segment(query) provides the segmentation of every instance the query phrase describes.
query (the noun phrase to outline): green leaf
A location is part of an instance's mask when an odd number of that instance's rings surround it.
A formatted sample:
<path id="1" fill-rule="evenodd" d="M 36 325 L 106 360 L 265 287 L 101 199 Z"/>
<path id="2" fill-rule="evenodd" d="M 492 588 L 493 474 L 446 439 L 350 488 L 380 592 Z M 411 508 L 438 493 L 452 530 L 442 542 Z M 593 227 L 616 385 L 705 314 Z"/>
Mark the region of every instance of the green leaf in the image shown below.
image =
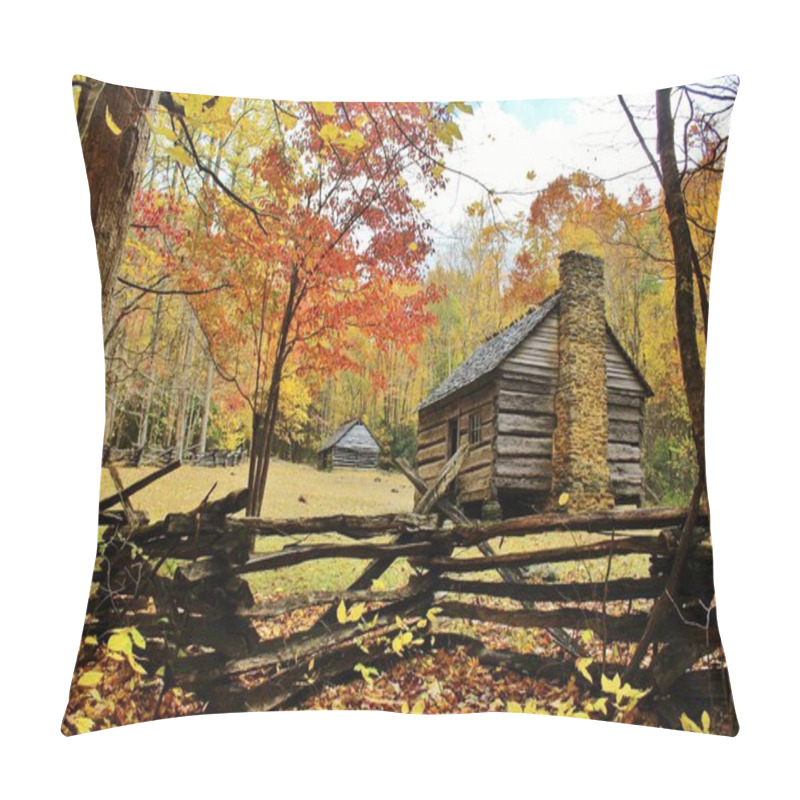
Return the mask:
<path id="1" fill-rule="evenodd" d="M 131 628 L 130 632 L 133 642 L 138 648 L 142 649 L 146 649 L 146 641 L 140 632 L 135 628 Z"/>

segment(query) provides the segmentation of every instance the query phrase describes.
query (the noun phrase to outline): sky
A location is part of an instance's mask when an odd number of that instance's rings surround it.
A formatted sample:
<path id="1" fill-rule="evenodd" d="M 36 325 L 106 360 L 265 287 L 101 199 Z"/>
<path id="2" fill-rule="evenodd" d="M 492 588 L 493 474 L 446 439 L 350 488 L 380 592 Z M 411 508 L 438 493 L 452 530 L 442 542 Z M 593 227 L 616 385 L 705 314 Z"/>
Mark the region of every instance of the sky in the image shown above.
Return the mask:
<path id="1" fill-rule="evenodd" d="M 657 194 L 656 180 L 616 97 L 585 99 L 561 99 L 472 103 L 474 115 L 459 114 L 457 119 L 463 139 L 446 158 L 447 165 L 477 179 L 499 192 L 506 192 L 498 210 L 507 218 L 526 210 L 536 195 L 559 175 L 581 169 L 606 180 L 607 190 L 624 199 L 642 182 Z M 426 212 L 434 228 L 433 237 L 438 250 L 447 243 L 469 204 L 486 197 L 485 190 L 473 181 L 450 172 L 447 189 L 434 198 L 425 198 Z M 625 97 L 647 137 L 654 150 L 654 124 L 646 115 L 653 102 L 653 94 Z M 536 174 L 533 181 L 527 179 L 526 174 L 531 170 Z"/>

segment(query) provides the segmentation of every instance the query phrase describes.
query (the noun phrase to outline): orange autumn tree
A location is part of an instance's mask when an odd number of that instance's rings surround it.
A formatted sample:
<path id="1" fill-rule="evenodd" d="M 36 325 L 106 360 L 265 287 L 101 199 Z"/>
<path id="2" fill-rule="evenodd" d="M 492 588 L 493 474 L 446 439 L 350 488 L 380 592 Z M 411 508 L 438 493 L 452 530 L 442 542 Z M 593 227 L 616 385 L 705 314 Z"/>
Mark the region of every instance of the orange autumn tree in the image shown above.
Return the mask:
<path id="1" fill-rule="evenodd" d="M 455 128 L 449 107 L 411 104 L 274 103 L 274 137 L 251 158 L 247 202 L 211 183 L 203 187 L 198 204 L 204 209 L 204 232 L 192 275 L 199 284 L 214 282 L 228 286 L 225 292 L 194 296 L 191 301 L 220 375 L 235 385 L 252 410 L 252 444 L 248 478 L 249 498 L 247 515 L 261 514 L 284 379 L 298 374 L 313 382 L 316 376 L 355 366 L 348 352 L 349 333 L 357 329 L 377 347 L 409 347 L 419 341 L 435 291 L 423 285 L 422 267 L 430 246 L 427 222 L 421 214 L 421 196 L 444 186 L 440 149 L 452 142 Z"/>

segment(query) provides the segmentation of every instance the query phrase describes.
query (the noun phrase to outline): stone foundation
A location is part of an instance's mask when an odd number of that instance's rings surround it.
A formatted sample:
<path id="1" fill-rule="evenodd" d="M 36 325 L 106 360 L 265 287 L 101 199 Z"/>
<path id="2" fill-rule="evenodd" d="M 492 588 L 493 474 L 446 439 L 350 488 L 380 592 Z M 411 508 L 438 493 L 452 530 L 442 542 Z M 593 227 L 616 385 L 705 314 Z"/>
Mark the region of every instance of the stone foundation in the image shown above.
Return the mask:
<path id="1" fill-rule="evenodd" d="M 562 508 L 571 513 L 610 508 L 614 505 L 608 462 L 608 403 L 606 379 L 605 340 L 606 335 L 604 269 L 602 259 L 571 251 L 560 256 L 559 343 L 559 376 L 555 399 L 555 429 L 553 437 L 551 509 Z M 569 495 L 569 501 L 563 506 L 557 501 L 565 493 Z"/>

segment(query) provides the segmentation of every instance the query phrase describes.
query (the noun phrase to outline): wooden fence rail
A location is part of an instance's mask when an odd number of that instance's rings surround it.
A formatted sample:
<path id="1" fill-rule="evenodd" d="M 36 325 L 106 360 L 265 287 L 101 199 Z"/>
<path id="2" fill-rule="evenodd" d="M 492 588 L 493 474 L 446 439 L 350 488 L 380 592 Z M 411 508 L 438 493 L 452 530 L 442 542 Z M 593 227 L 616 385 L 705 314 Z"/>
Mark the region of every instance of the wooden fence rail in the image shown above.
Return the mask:
<path id="1" fill-rule="evenodd" d="M 296 697 L 296 681 L 320 685 L 351 673 L 354 664 L 391 659 L 389 643 L 407 624 L 412 630 L 435 605 L 441 619 L 479 622 L 511 627 L 589 630 L 609 641 L 637 642 L 646 629 L 649 614 L 641 610 L 624 613 L 604 611 L 600 604 L 621 601 L 652 601 L 663 592 L 673 547 L 671 536 L 642 535 L 645 526 L 680 521 L 675 510 L 636 514 L 637 534 L 571 546 L 474 557 L 463 555 L 477 541 L 471 529 L 436 527 L 433 517 L 418 515 L 385 515 L 363 518 L 342 515 L 304 520 L 258 520 L 230 518 L 227 514 L 241 506 L 244 495 L 240 493 L 206 505 L 195 513 L 170 517 L 128 532 L 127 542 L 142 551 L 154 568 L 142 579 L 156 606 L 153 613 L 132 610 L 126 600 L 137 593 L 113 584 L 119 601 L 94 608 L 92 630 L 101 632 L 116 624 L 135 624 L 148 639 L 147 655 L 153 668 L 166 663 L 174 680 L 207 696 L 214 708 L 277 707 Z M 241 576 L 284 569 L 313 560 L 344 558 L 386 563 L 407 559 L 419 572 L 406 585 L 392 591 L 349 590 L 338 592 L 316 592 L 259 605 Z M 497 567 L 515 567 L 602 558 L 608 560 L 641 553 L 656 557 L 651 577 L 584 582 L 514 583 L 454 576 L 470 573 L 480 575 Z M 698 617 L 698 600 L 712 593 L 705 543 L 700 539 L 694 549 L 703 567 L 676 600 L 676 611 L 659 629 L 656 640 L 665 644 L 678 639 L 705 653 L 720 645 L 714 614 Z M 364 603 L 364 615 L 353 621 L 333 622 L 316 631 L 313 626 L 292 636 L 262 641 L 251 624 L 258 619 L 279 619 L 300 610 L 323 609 L 342 603 L 348 608 Z M 292 541 L 274 552 L 253 555 L 253 543 L 259 536 L 282 538 L 328 531 L 357 541 L 296 546 Z M 626 526 L 629 517 L 626 512 L 583 520 L 598 534 Z M 130 568 L 129 547 L 110 548 L 106 551 L 107 573 L 120 573 Z M 573 530 L 570 518 L 545 521 L 530 517 L 531 536 L 559 529 L 559 524 Z M 479 526 L 479 536 L 486 540 L 508 535 L 508 522 Z M 171 579 L 156 573 L 166 557 L 175 559 L 177 566 Z M 500 608 L 484 604 L 487 598 L 530 604 L 521 608 Z M 238 677 L 256 673 L 262 678 L 246 689 Z M 514 520 L 514 536 L 523 537 L 525 521 Z M 538 609 L 537 603 L 558 604 L 557 608 Z M 377 536 L 389 537 L 389 542 L 375 542 Z M 310 662 L 316 665 L 312 676 L 307 673 Z M 102 568 L 97 581 L 104 587 Z"/>
<path id="2" fill-rule="evenodd" d="M 429 491 L 408 465 L 400 465 L 422 494 L 414 513 L 268 520 L 233 517 L 246 507 L 247 491 L 235 492 L 216 501 L 205 500 L 191 513 L 170 515 L 152 524 L 131 506 L 132 496 L 178 466 L 173 462 L 125 489 L 114 471 L 117 492 L 100 503 L 101 524 L 106 523 L 86 630 L 101 634 L 121 625 L 135 625 L 148 640 L 142 658 L 153 671 L 164 665 L 168 679 L 206 696 L 212 710 L 283 707 L 333 681 L 351 678 L 356 664 L 389 665 L 407 649 L 462 645 L 485 661 L 534 674 L 574 675 L 570 660 L 546 660 L 530 654 L 490 651 L 479 641 L 447 632 L 447 621 L 547 629 L 570 655 L 580 655 L 573 636 L 588 629 L 604 641 L 637 643 L 637 654 L 656 642 L 648 665 L 616 664 L 632 680 L 655 687 L 662 698 L 699 681 L 688 668 L 719 647 L 706 513 L 696 510 L 681 580 L 670 591 L 672 567 L 687 524 L 687 509 L 643 509 L 575 515 L 545 514 L 474 525 L 446 499 L 443 488 L 457 471 L 451 462 Z M 288 569 L 307 562 L 332 559 L 365 560 L 369 564 L 356 581 L 343 591 L 321 591 L 258 603 L 245 576 Z M 541 582 L 527 573 L 529 566 L 602 560 L 605 580 Z M 295 633 L 265 639 L 257 633 L 255 623 L 288 619 L 297 612 L 316 621 Z M 648 577 L 609 579 L 613 562 L 633 555 L 650 557 Z M 399 560 L 411 565 L 411 577 L 403 587 L 376 591 L 371 583 Z M 559 547 L 534 547 L 541 535 L 561 531 L 587 531 L 602 538 Z M 713 665 L 706 685 L 722 692 L 727 684 L 727 675 Z M 514 552 L 499 553 L 491 543 L 506 538 L 516 539 Z M 254 552 L 259 538 L 280 546 L 270 552 Z M 323 543 L 297 543 L 308 535 L 327 534 Z M 441 621 L 435 636 L 430 635 L 432 607 Z M 653 625 L 649 609 L 655 604 L 661 606 L 659 624 Z M 503 580 L 490 579 L 498 571 Z"/>

